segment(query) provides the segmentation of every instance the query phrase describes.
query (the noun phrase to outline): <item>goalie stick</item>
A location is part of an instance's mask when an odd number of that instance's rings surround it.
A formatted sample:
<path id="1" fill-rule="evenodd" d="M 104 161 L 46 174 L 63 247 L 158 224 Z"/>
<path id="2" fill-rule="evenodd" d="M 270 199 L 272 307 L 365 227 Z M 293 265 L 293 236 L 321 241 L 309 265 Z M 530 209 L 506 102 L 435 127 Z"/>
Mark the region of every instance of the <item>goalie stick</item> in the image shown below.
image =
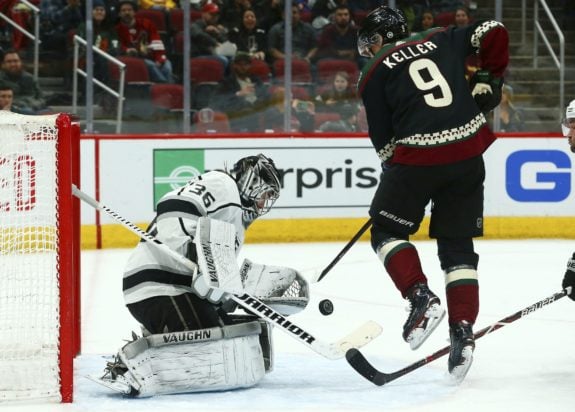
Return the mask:
<path id="1" fill-rule="evenodd" d="M 378 386 L 382 386 L 403 376 L 449 353 L 451 346 L 447 346 L 424 358 L 395 372 L 387 373 L 378 370 L 373 366 L 369 362 L 361 352 L 354 348 L 347 351 L 346 358 L 348 362 L 358 373 L 371 382 Z M 478 339 L 534 312 L 562 298 L 567 295 L 570 291 L 564 290 L 552 295 L 510 315 L 487 327 L 474 334 L 475 339 Z"/>
<path id="2" fill-rule="evenodd" d="M 279 313 L 256 298 L 246 293 L 236 294 L 225 292 L 234 302 L 255 314 L 283 331 L 325 358 L 333 360 L 343 358 L 350 348 L 363 346 L 381 334 L 382 330 L 381 326 L 375 322 L 369 321 L 338 341 L 330 343 L 320 340 Z M 136 235 L 153 245 L 160 251 L 168 255 L 195 272 L 199 269 L 195 263 L 173 250 L 150 234 L 144 231 L 114 211 L 88 195 L 74 185 L 71 192 L 77 197 L 96 209 L 106 213 Z"/>

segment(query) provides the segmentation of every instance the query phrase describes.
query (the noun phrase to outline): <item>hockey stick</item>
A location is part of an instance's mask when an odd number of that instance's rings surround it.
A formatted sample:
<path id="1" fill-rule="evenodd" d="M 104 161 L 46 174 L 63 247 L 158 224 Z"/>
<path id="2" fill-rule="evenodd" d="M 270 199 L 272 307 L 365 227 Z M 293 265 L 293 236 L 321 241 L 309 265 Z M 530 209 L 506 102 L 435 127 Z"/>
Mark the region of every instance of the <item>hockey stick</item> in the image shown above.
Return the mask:
<path id="1" fill-rule="evenodd" d="M 451 346 L 447 346 L 424 358 L 400 370 L 391 373 L 387 373 L 380 371 L 373 367 L 361 352 L 354 348 L 350 349 L 346 354 L 346 358 L 348 362 L 358 373 L 371 382 L 378 386 L 382 386 L 403 376 L 449 353 Z M 513 314 L 508 316 L 493 324 L 482 329 L 473 336 L 478 339 L 501 328 L 506 325 L 511 323 L 552 303 L 553 303 L 567 295 L 569 291 L 563 290 L 533 304 Z"/>
<path id="2" fill-rule="evenodd" d="M 341 259 L 357 241 L 367 230 L 371 226 L 372 222 L 372 218 L 370 218 L 360 229 L 332 261 L 320 274 L 315 280 L 312 280 L 312 283 L 316 283 L 322 280 L 328 273 Z"/>
<path id="3" fill-rule="evenodd" d="M 239 305 L 282 330 L 320 355 L 332 360 L 343 358 L 347 350 L 354 347 L 362 347 L 381 334 L 382 330 L 381 326 L 373 321 L 369 321 L 338 341 L 330 343 L 319 340 L 302 328 L 256 298 L 246 293 L 240 294 L 225 293 L 235 302 Z M 83 192 L 73 184 L 72 191 L 74 195 L 96 209 L 106 213 L 142 239 L 149 242 L 160 251 L 171 257 L 195 273 L 198 268 L 196 264 L 182 255 L 176 252 L 150 234 L 144 231 L 114 211 Z"/>

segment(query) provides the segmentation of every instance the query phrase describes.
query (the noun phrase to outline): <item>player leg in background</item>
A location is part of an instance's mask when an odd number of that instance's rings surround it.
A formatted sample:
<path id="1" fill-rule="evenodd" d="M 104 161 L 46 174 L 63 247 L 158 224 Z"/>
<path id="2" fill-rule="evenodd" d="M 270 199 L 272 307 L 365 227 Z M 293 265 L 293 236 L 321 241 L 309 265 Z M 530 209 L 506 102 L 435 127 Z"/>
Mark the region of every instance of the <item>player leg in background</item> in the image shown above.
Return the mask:
<path id="1" fill-rule="evenodd" d="M 483 235 L 483 183 L 485 175 L 483 160 L 480 156 L 445 167 L 444 173 L 447 184 L 433 196 L 430 229 L 430 236 L 437 239 L 438 254 L 445 276 L 447 305 L 449 317 L 451 348 L 448 363 L 448 370 L 457 383 L 463 380 L 471 365 L 475 346 L 472 328 L 478 315 L 479 305 L 479 292 L 477 270 L 479 257 L 474 250 L 472 238 Z"/>
<path id="2" fill-rule="evenodd" d="M 427 279 L 422 269 L 420 259 L 415 246 L 408 241 L 410 235 L 416 232 L 424 215 L 425 207 L 429 200 L 427 184 L 421 169 L 402 165 L 392 165 L 383 175 L 371 205 L 370 214 L 373 220 L 371 232 L 372 246 L 398 290 L 410 303 L 410 313 L 403 327 L 403 338 L 415 350 L 422 344 L 438 325 L 445 313 L 438 297 L 427 287 Z"/>

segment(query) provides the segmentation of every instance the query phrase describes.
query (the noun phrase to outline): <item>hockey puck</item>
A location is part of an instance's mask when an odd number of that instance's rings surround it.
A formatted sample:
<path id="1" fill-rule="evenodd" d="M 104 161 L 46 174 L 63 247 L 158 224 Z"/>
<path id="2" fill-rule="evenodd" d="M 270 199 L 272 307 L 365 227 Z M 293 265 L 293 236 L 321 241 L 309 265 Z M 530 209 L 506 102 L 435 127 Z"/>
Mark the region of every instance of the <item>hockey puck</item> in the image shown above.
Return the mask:
<path id="1" fill-rule="evenodd" d="M 319 310 L 321 314 L 327 316 L 332 314 L 334 309 L 334 307 L 332 301 L 328 299 L 325 299 L 319 302 Z"/>

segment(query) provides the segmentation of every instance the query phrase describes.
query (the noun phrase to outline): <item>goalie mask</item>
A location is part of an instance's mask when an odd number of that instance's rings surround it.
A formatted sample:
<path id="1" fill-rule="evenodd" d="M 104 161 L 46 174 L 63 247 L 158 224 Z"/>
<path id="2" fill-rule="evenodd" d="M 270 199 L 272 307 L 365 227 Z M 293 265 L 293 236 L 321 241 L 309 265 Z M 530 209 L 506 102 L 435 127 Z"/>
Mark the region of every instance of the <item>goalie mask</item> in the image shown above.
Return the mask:
<path id="1" fill-rule="evenodd" d="M 401 10 L 392 8 L 387 6 L 381 6 L 371 12 L 366 16 L 358 33 L 358 43 L 357 45 L 359 54 L 364 57 L 374 57 L 370 46 L 375 45 L 381 46 L 384 44 L 393 42 L 407 37 L 409 33 L 406 18 Z"/>
<path id="2" fill-rule="evenodd" d="M 233 176 L 237 183 L 244 213 L 244 221 L 249 224 L 258 217 L 263 215 L 269 211 L 279 196 L 280 187 L 279 174 L 272 160 L 261 154 L 258 155 L 246 157 L 239 160 L 229 172 Z"/>

